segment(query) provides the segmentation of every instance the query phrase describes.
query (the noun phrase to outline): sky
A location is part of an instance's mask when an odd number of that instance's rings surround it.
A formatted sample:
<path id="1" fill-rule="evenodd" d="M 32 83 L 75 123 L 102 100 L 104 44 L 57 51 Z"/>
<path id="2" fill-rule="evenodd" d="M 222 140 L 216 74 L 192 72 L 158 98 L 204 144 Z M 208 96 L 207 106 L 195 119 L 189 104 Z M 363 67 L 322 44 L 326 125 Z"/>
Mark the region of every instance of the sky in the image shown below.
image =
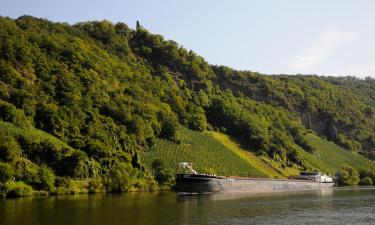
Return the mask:
<path id="1" fill-rule="evenodd" d="M 240 70 L 249 70 L 269 74 L 311 74 L 341 76 L 375 77 L 375 0 L 332 0 L 328 1 L 320 0 L 309 1 L 305 0 L 168 0 L 60 0 L 0 0 L 0 15 L 16 18 L 22 15 L 29 15 L 48 19 L 57 22 L 67 22 L 71 24 L 84 21 L 105 19 L 114 22 L 123 22 L 134 28 L 137 20 L 147 29 L 151 32 L 163 35 L 167 39 L 173 40 L 188 49 L 192 50 L 206 59 L 210 64 L 227 66 Z"/>

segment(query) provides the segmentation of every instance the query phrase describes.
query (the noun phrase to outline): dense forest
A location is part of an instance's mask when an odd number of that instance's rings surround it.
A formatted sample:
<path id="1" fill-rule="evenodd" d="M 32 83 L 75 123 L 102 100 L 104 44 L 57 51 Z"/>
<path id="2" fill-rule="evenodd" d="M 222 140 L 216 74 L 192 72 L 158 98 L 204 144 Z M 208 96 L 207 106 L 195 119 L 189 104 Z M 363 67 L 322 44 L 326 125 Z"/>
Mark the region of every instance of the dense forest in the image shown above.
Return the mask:
<path id="1" fill-rule="evenodd" d="M 375 160 L 375 80 L 368 78 L 363 80 L 352 77 L 328 77 L 293 75 L 266 75 L 248 71 L 237 71 L 224 66 L 211 65 L 193 51 L 189 51 L 173 41 L 166 40 L 160 35 L 153 34 L 139 25 L 135 30 L 122 23 L 114 24 L 108 21 L 97 21 L 72 24 L 53 22 L 24 15 L 16 19 L 0 17 L 0 192 L 10 197 L 31 194 L 58 194 L 107 191 L 112 192 L 155 190 L 169 187 L 173 182 L 173 172 L 155 157 L 150 167 L 146 167 L 140 157 L 144 152 L 153 151 L 153 146 L 160 140 L 183 146 L 182 132 L 187 129 L 199 132 L 220 131 L 256 154 L 276 162 L 284 168 L 297 167 L 301 170 L 315 170 L 297 150 L 302 149 L 308 154 L 315 154 L 316 149 L 308 139 L 308 134 L 313 134 L 332 142 L 348 151 L 356 152 L 371 160 Z M 370 171 L 359 171 L 369 179 L 374 177 Z"/>

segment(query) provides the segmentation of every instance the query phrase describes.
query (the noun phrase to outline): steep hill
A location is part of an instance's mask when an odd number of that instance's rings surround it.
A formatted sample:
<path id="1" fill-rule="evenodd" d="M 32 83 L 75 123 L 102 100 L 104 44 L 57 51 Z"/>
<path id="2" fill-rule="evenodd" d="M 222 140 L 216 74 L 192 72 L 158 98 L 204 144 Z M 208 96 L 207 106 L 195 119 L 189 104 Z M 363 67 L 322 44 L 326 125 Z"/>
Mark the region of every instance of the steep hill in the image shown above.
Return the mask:
<path id="1" fill-rule="evenodd" d="M 145 152 L 143 156 L 141 157 L 150 170 L 154 159 L 161 159 L 165 165 L 173 170 L 173 172 L 178 172 L 178 163 L 187 161 L 193 163 L 194 168 L 198 171 L 201 172 L 215 173 L 219 175 L 245 176 L 250 177 L 272 177 L 278 173 L 273 170 L 266 171 L 264 168 L 268 165 L 264 163 L 260 167 L 254 163 L 255 159 L 249 161 L 247 157 L 242 157 L 232 152 L 231 149 L 220 142 L 211 137 L 209 134 L 200 132 L 183 129 L 181 140 L 182 144 L 177 144 L 164 140 L 159 140 L 150 151 Z"/>
<path id="2" fill-rule="evenodd" d="M 152 170 L 152 163 L 154 159 L 159 159 L 165 163 L 166 167 L 171 169 L 174 173 L 178 173 L 178 163 L 186 161 L 191 162 L 198 171 L 203 172 L 215 173 L 219 175 L 262 177 L 277 178 L 293 176 L 297 175 L 301 168 L 296 166 L 292 167 L 284 167 L 279 163 L 264 155 L 256 155 L 249 150 L 245 149 L 226 135 L 215 131 L 205 132 L 200 132 L 183 129 L 181 140 L 183 144 L 178 144 L 164 140 L 160 140 L 154 145 L 150 151 L 146 151 L 141 155 L 141 159 L 149 170 Z M 298 152 L 308 166 L 309 169 L 323 171 L 334 176 L 342 165 L 346 165 L 351 166 L 360 171 L 365 171 L 374 167 L 374 164 L 363 156 L 356 153 L 348 151 L 336 145 L 332 142 L 323 139 L 313 134 L 308 134 L 308 141 L 317 150 L 312 154 L 307 152 L 302 149 L 298 149 Z"/>
<path id="3" fill-rule="evenodd" d="M 209 65 L 203 58 L 171 41 L 164 40 L 163 36 L 152 34 L 141 26 L 136 30 L 130 29 L 126 24 L 103 21 L 84 22 L 73 25 L 52 22 L 28 16 L 23 16 L 17 19 L 0 18 L 0 113 L 2 136 L 0 140 L 0 192 L 20 193 L 9 190 L 8 182 L 13 180 L 12 187 L 28 192 L 30 186 L 36 190 L 54 193 L 147 190 L 170 186 L 176 162 L 168 159 L 194 161 L 201 170 L 210 170 L 230 175 L 273 176 L 291 176 L 302 170 L 321 170 L 332 174 L 343 162 L 361 170 L 371 170 L 373 163 L 357 153 L 375 159 L 375 107 L 372 95 L 371 79 L 364 80 L 311 76 L 269 76 L 248 71 L 236 71 L 226 67 Z M 228 160 L 228 164 L 221 168 L 219 160 Z"/>

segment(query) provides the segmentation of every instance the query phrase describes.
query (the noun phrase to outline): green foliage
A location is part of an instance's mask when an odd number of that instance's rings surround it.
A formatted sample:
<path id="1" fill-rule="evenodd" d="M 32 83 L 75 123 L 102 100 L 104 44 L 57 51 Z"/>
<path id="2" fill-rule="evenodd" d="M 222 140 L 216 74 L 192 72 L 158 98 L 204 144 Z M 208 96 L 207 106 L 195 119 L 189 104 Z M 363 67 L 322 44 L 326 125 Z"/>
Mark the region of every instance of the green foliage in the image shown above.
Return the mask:
<path id="1" fill-rule="evenodd" d="M 5 163 L 0 162 L 0 183 L 4 184 L 6 182 L 12 179 L 14 174 L 14 172 L 10 165 Z"/>
<path id="2" fill-rule="evenodd" d="M 177 144 L 166 140 L 158 140 L 153 148 L 150 150 L 141 154 L 141 161 L 144 162 L 146 167 L 151 171 L 154 169 L 152 165 L 155 159 L 160 159 L 155 162 L 161 161 L 162 168 L 171 169 L 174 173 L 178 173 L 178 163 L 187 161 L 193 163 L 194 168 L 199 172 L 203 171 L 207 168 L 215 168 L 215 172 L 219 175 L 249 176 L 252 177 L 268 177 L 268 175 L 257 169 L 240 157 L 233 153 L 226 147 L 224 145 L 217 141 L 208 134 L 196 131 L 192 131 L 185 128 L 181 128 L 181 143 Z"/>
<path id="3" fill-rule="evenodd" d="M 23 181 L 29 184 L 33 184 L 37 177 L 38 170 L 39 168 L 36 164 L 25 158 L 21 158 L 14 162 L 15 179 Z"/>
<path id="4" fill-rule="evenodd" d="M 14 198 L 18 197 L 29 196 L 33 195 L 34 191 L 32 187 L 22 182 L 9 182 L 6 186 L 6 197 L 9 198 Z"/>
<path id="5" fill-rule="evenodd" d="M 10 122 L 18 126 L 23 127 L 31 127 L 30 122 L 26 117 L 24 113 L 25 112 L 21 110 L 16 108 L 15 106 L 7 102 L 5 102 L 0 99 L 0 119 L 7 122 Z"/>
<path id="6" fill-rule="evenodd" d="M 369 177 L 365 177 L 361 179 L 359 183 L 359 185 L 373 185 L 373 182 L 371 178 Z"/>
<path id="7" fill-rule="evenodd" d="M 300 75 L 294 76 L 279 75 L 271 76 L 265 76 L 258 73 L 247 71 L 235 71 L 226 67 L 221 67 L 213 66 L 216 75 L 215 83 L 219 85 L 226 87 L 233 91 L 237 95 L 244 95 L 259 102 L 263 102 L 273 106 L 281 107 L 292 113 L 301 120 L 302 124 L 306 127 L 313 130 L 320 135 L 349 150 L 357 151 L 370 151 L 375 145 L 371 138 L 374 134 L 374 130 L 370 128 L 375 125 L 374 110 L 374 105 L 367 102 L 374 103 L 370 94 L 374 93 L 374 89 L 369 84 L 374 82 L 369 77 L 363 80 L 351 77 L 336 78 L 332 77 L 304 76 Z"/>
<path id="8" fill-rule="evenodd" d="M 66 194 L 79 194 L 88 193 L 89 191 L 89 181 L 87 180 L 74 180 L 70 178 L 64 177 L 56 177 L 55 184 L 56 184 L 56 188 L 53 194 L 61 195 Z"/>
<path id="9" fill-rule="evenodd" d="M 216 140 L 223 145 L 230 151 L 244 160 L 255 169 L 259 171 L 267 177 L 274 178 L 279 178 L 285 176 L 286 178 L 290 174 L 284 174 L 285 171 L 283 171 L 278 167 L 273 168 L 274 165 L 266 164 L 266 156 L 257 156 L 253 153 L 244 148 L 227 135 L 219 132 L 211 131 L 208 133 Z M 205 167 L 202 171 L 209 173 L 217 173 L 216 168 L 210 167 Z"/>
<path id="10" fill-rule="evenodd" d="M 20 146 L 16 140 L 11 136 L 4 136 L 0 137 L 0 160 L 4 162 L 9 162 L 14 160 L 20 157 L 21 153 L 21 149 Z"/>
<path id="11" fill-rule="evenodd" d="M 55 176 L 52 170 L 45 165 L 42 165 L 38 170 L 36 181 L 35 180 L 36 186 L 37 186 L 42 190 L 46 190 L 52 192 L 54 191 Z"/>
<path id="12" fill-rule="evenodd" d="M 79 159 L 74 166 L 70 167 L 70 168 L 74 169 L 73 173 L 73 177 L 82 178 L 96 178 L 100 177 L 101 173 L 101 167 L 100 163 L 99 163 L 93 159 L 90 159 L 86 157 L 84 157 Z"/>
<path id="13" fill-rule="evenodd" d="M 280 171 L 314 169 L 332 172 L 343 162 L 361 171 L 373 165 L 356 153 L 345 152 L 333 144 L 323 143 L 321 139 L 311 141 L 307 133 L 312 130 L 318 135 L 348 149 L 372 158 L 375 147 L 375 102 L 372 97 L 375 92 L 371 79 L 363 80 L 309 76 L 266 76 L 248 71 L 236 71 L 226 67 L 209 65 L 203 58 L 175 43 L 153 34 L 143 28 L 133 30 L 123 23 L 112 24 L 108 21 L 85 22 L 72 25 L 58 23 L 23 15 L 19 19 L 0 18 L 0 160 L 9 164 L 0 164 L 11 170 L 16 181 L 22 181 L 36 189 L 59 194 L 110 191 L 119 192 L 133 190 L 155 189 L 157 185 L 151 174 L 163 185 L 172 183 L 170 179 L 179 161 L 191 161 L 200 170 L 215 170 L 218 174 L 263 177 L 267 175 L 202 131 L 209 130 L 220 130 L 263 159 Z M 159 157 L 164 166 L 152 169 L 152 161 Z M 326 144 L 331 148 L 325 149 Z"/>
<path id="14" fill-rule="evenodd" d="M 358 172 L 357 171 L 357 170 L 352 167 L 348 166 L 342 166 L 336 175 L 337 177 L 337 183 L 342 186 L 345 185 L 357 185 L 359 182 L 360 181 Z"/>
<path id="15" fill-rule="evenodd" d="M 375 182 L 375 168 L 373 167 L 369 168 L 365 168 L 365 169 L 360 171 L 360 176 L 361 180 L 365 179 L 365 177 L 367 181 L 367 178 L 370 178 L 372 183 L 374 184 Z"/>
<path id="16" fill-rule="evenodd" d="M 104 183 L 107 191 L 112 192 L 124 192 L 130 190 L 133 186 L 135 182 L 135 180 L 137 176 L 138 171 L 131 166 L 130 164 L 120 163 L 120 164 L 113 166 L 104 177 Z"/>
<path id="17" fill-rule="evenodd" d="M 154 159 L 152 163 L 151 167 L 153 171 L 155 179 L 159 184 L 164 185 L 168 185 L 172 184 L 174 177 L 173 171 L 170 169 L 164 168 L 163 162 L 159 159 Z"/>
<path id="18" fill-rule="evenodd" d="M 206 130 L 207 126 L 207 121 L 204 110 L 200 107 L 197 107 L 193 105 L 191 107 L 190 105 L 188 120 L 189 128 L 195 130 L 202 131 Z"/>
<path id="19" fill-rule="evenodd" d="M 359 171 L 369 170 L 375 166 L 374 163 L 367 159 L 363 156 L 354 152 L 348 151 L 334 144 L 333 142 L 325 140 L 317 136 L 312 134 L 308 134 L 307 139 L 308 143 L 316 150 L 312 154 L 304 151 L 299 151 L 310 165 L 309 170 L 316 168 L 320 171 L 323 171 L 329 174 L 334 175 L 339 169 L 343 165 L 348 165 L 354 168 Z"/>
<path id="20" fill-rule="evenodd" d="M 295 153 L 299 143 L 307 151 L 312 151 L 312 147 L 307 144 L 306 138 L 302 133 L 304 129 L 291 115 L 283 110 L 242 97 L 235 97 L 232 93 L 228 92 L 220 92 L 212 98 L 212 104 L 207 111 L 209 122 L 236 138 L 240 143 L 253 150 L 259 155 L 264 154 L 281 163 L 285 166 L 290 166 L 294 163 L 302 167 L 305 166 L 303 160 Z"/>
<path id="21" fill-rule="evenodd" d="M 52 103 L 50 104 L 45 104 L 41 105 L 35 113 L 36 113 L 35 119 L 36 123 L 36 127 L 45 131 L 49 133 L 51 133 L 55 132 L 60 129 L 61 125 L 61 120 L 57 114 L 58 112 L 58 106 Z"/>
<path id="22" fill-rule="evenodd" d="M 90 180 L 88 186 L 88 193 L 99 193 L 104 191 L 104 187 L 102 181 L 100 180 Z"/>
<path id="23" fill-rule="evenodd" d="M 201 172 L 205 174 L 212 174 L 210 175 L 215 174 L 216 174 L 216 172 L 214 168 L 203 168 Z"/>
<path id="24" fill-rule="evenodd" d="M 176 116 L 170 109 L 168 105 L 164 105 L 165 109 L 159 112 L 158 115 L 158 119 L 161 123 L 160 128 L 160 132 L 159 136 L 162 138 L 170 139 L 170 140 L 178 142 L 179 138 L 179 133 L 178 129 L 179 125 L 178 120 Z"/>

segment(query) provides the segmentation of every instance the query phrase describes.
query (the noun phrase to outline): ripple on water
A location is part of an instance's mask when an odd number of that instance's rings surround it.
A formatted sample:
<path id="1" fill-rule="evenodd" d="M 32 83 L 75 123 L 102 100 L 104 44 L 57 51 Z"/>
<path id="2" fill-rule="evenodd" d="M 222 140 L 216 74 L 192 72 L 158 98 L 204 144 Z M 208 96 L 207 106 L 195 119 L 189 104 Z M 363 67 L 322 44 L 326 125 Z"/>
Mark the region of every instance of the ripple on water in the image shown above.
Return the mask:
<path id="1" fill-rule="evenodd" d="M 179 195 L 175 193 L 144 193 L 113 195 L 91 195 L 36 198 L 26 198 L 6 200 L 0 200 L 0 224 L 12 225 L 19 224 L 40 225 L 38 224 L 70 225 L 81 224 L 96 225 L 109 224 L 118 225 L 177 224 L 268 224 L 357 224 L 375 224 L 375 188 L 336 188 L 328 191 L 269 194 L 256 195 L 252 194 L 219 194 L 197 195 Z"/>

